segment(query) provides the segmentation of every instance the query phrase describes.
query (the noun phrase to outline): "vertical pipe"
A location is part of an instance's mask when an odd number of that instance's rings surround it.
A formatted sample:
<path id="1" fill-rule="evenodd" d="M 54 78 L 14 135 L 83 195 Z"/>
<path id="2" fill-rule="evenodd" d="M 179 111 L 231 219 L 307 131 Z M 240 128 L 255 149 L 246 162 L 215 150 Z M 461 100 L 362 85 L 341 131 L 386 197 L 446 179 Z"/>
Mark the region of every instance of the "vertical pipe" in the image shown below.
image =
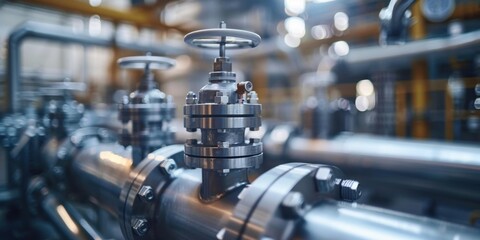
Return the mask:
<path id="1" fill-rule="evenodd" d="M 412 85 L 413 107 L 414 116 L 413 125 L 413 138 L 423 139 L 428 138 L 429 135 L 428 124 L 425 117 L 428 105 L 428 81 L 427 64 L 426 60 L 422 59 L 413 62 L 412 71 Z M 422 15 L 420 7 L 420 2 L 416 2 L 412 7 L 412 11 L 415 22 L 411 29 L 411 35 L 413 40 L 419 40 L 425 38 L 426 30 L 425 20 Z"/>
<path id="2" fill-rule="evenodd" d="M 444 128 L 445 134 L 445 139 L 448 140 L 453 140 L 454 135 L 453 128 L 454 114 L 455 110 L 452 95 L 448 88 L 448 83 L 445 84 L 444 92 L 445 96 L 444 100 L 445 108 L 445 130 Z"/>
<path id="3" fill-rule="evenodd" d="M 395 113 L 396 121 L 396 136 L 401 137 L 405 137 L 406 135 L 406 110 L 407 106 L 406 93 L 406 88 L 404 84 L 401 84 L 397 82 L 395 89 L 395 103 L 396 115 Z"/>

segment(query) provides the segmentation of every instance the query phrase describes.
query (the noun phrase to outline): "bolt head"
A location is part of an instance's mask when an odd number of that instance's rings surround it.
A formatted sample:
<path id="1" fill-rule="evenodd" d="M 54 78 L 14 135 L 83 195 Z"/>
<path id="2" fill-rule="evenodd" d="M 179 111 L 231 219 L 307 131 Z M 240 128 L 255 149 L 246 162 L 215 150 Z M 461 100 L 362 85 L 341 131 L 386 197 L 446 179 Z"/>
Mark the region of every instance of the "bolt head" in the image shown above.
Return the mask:
<path id="1" fill-rule="evenodd" d="M 248 93 L 247 96 L 247 102 L 253 104 L 257 104 L 259 99 L 257 93 L 254 91 L 252 91 Z"/>
<path id="2" fill-rule="evenodd" d="M 328 167 L 320 167 L 317 171 L 315 175 L 315 181 L 316 187 L 318 192 L 323 193 L 328 193 L 332 191 L 335 187 L 335 180 L 334 173 L 332 169 Z"/>
<path id="3" fill-rule="evenodd" d="M 163 173 L 167 175 L 171 175 L 173 172 L 177 167 L 176 162 L 172 159 L 166 159 L 160 163 L 160 166 L 159 166 Z"/>
<path id="4" fill-rule="evenodd" d="M 186 100 L 186 104 L 196 104 L 197 100 L 196 94 L 193 92 L 191 91 L 187 93 Z"/>
<path id="5" fill-rule="evenodd" d="M 229 97 L 226 95 L 227 94 L 221 91 L 220 91 L 216 93 L 215 99 L 215 103 L 220 104 L 228 104 L 229 101 Z"/>
<path id="6" fill-rule="evenodd" d="M 360 186 L 359 182 L 354 180 L 346 179 L 348 180 L 343 180 L 341 183 L 341 196 L 342 200 L 349 201 L 355 201 L 359 199 L 361 195 Z"/>
<path id="7" fill-rule="evenodd" d="M 480 110 L 480 98 L 478 98 L 474 101 L 474 105 L 475 109 Z"/>
<path id="8" fill-rule="evenodd" d="M 154 198 L 154 193 L 152 187 L 148 186 L 142 186 L 138 193 L 138 195 L 142 200 L 147 201 L 152 201 Z"/>
<path id="9" fill-rule="evenodd" d="M 146 219 L 140 218 L 138 219 L 134 219 L 132 223 L 132 228 L 135 233 L 139 236 L 144 236 L 148 231 L 148 222 Z"/>

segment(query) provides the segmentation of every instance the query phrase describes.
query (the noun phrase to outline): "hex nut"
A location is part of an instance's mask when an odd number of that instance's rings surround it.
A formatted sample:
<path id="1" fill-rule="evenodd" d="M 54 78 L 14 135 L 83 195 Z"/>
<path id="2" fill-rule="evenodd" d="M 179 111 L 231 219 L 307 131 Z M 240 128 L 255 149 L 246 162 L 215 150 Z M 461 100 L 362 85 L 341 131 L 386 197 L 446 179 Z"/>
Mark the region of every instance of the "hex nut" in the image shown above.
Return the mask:
<path id="1" fill-rule="evenodd" d="M 139 219 L 134 219 L 132 222 L 132 228 L 136 235 L 137 234 L 139 236 L 144 236 L 148 231 L 148 222 L 147 220 L 142 218 L 137 218 Z"/>
<path id="2" fill-rule="evenodd" d="M 316 171 L 315 178 L 315 183 L 317 191 L 321 193 L 328 193 L 332 191 L 335 187 L 335 179 L 333 175 L 334 174 L 331 168 L 327 167 L 321 167 Z"/>
<path id="3" fill-rule="evenodd" d="M 474 105 L 475 109 L 480 110 L 480 98 L 478 98 L 474 101 Z"/>
<path id="4" fill-rule="evenodd" d="M 154 193 L 152 187 L 148 186 L 142 186 L 139 191 L 138 194 L 139 197 L 143 200 L 149 202 L 147 201 L 152 201 L 154 198 Z"/>
<path id="5" fill-rule="evenodd" d="M 171 175 L 173 172 L 177 167 L 176 162 L 172 159 L 168 158 L 170 159 L 165 159 L 165 160 L 161 162 L 159 166 L 163 173 L 167 175 Z"/>
<path id="6" fill-rule="evenodd" d="M 340 190 L 342 200 L 349 201 L 355 201 L 359 199 L 361 195 L 360 186 L 359 182 L 354 180 L 346 179 L 347 180 L 342 180 L 341 185 L 341 192 Z"/>
<path id="7" fill-rule="evenodd" d="M 224 92 L 220 91 L 219 90 L 216 94 L 215 99 L 215 103 L 220 104 L 228 104 L 229 100 L 229 98 Z"/>
<path id="8" fill-rule="evenodd" d="M 248 93 L 247 96 L 247 102 L 253 104 L 257 104 L 259 99 L 257 93 L 254 91 L 252 91 Z"/>
<path id="9" fill-rule="evenodd" d="M 187 93 L 186 100 L 186 104 L 196 104 L 197 100 L 196 94 L 193 92 L 191 91 Z"/>

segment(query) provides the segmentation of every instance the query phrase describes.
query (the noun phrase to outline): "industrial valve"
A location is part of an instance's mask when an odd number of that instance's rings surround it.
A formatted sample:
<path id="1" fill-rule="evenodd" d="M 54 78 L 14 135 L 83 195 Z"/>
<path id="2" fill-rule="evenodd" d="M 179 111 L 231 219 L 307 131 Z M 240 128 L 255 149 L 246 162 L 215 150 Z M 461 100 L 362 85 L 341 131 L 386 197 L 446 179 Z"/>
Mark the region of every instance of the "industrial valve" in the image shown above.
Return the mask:
<path id="1" fill-rule="evenodd" d="M 43 124 L 49 128 L 50 134 L 54 135 L 61 139 L 67 136 L 75 130 L 79 128 L 82 117 L 83 118 L 85 111 L 83 104 L 79 103 L 73 99 L 72 93 L 75 91 L 84 91 L 86 86 L 82 83 L 77 83 L 69 81 L 69 79 L 65 79 L 65 81 L 52 83 L 39 89 L 45 106 L 41 111 L 43 111 Z"/>
<path id="2" fill-rule="evenodd" d="M 171 68 L 175 65 L 175 60 L 166 57 L 152 56 L 148 53 L 147 56 L 139 56 L 127 57 L 119 59 L 118 63 L 120 67 L 128 69 L 144 69 L 144 74 L 136 90 L 124 98 L 119 110 L 119 118 L 124 127 L 122 131 L 120 142 L 123 146 L 132 146 L 132 155 L 134 165 L 138 164 L 149 153 L 163 146 L 172 144 L 174 139 L 174 134 L 169 126 L 169 122 L 174 118 L 175 108 L 171 96 L 168 96 L 157 88 L 152 70 L 163 70 Z M 131 130 L 128 129 L 127 124 L 131 122 Z"/>
<path id="3" fill-rule="evenodd" d="M 184 39 L 186 43 L 199 48 L 219 48 L 219 57 L 215 58 L 213 65 L 213 71 L 209 73 L 208 84 L 201 88 L 197 96 L 194 92 L 189 92 L 186 97 L 184 125 L 187 131 L 193 132 L 200 128 L 201 132 L 201 139 L 189 139 L 185 145 L 185 164 L 192 168 L 201 168 L 203 181 L 200 195 L 204 201 L 212 201 L 222 196 L 227 191 L 247 183 L 247 168 L 258 168 L 263 161 L 262 144 L 258 139 L 245 139 L 245 129 L 258 130 L 261 124 L 261 106 L 258 102 L 258 97 L 250 81 L 236 83 L 236 75 L 232 70 L 232 61 L 225 55 L 226 49 L 255 48 L 261 41 L 260 36 L 252 32 L 227 28 L 225 23 L 221 22 L 219 28 L 200 30 L 187 34 Z"/>

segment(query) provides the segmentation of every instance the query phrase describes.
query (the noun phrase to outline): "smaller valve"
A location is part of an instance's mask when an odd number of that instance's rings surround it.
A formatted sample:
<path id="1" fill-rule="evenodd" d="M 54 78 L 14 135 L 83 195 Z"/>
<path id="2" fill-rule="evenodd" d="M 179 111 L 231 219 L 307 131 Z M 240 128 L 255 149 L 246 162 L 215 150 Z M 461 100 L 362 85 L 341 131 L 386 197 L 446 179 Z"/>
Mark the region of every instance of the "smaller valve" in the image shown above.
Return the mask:
<path id="1" fill-rule="evenodd" d="M 121 144 L 125 146 L 132 146 L 133 161 L 135 165 L 145 158 L 147 154 L 159 148 L 173 143 L 174 139 L 174 134 L 171 130 L 168 123 L 174 118 L 175 107 L 172 101 L 172 97 L 165 94 L 157 88 L 152 70 L 165 70 L 175 66 L 175 60 L 167 57 L 153 56 L 148 54 L 145 56 L 134 56 L 121 58 L 117 62 L 121 68 L 130 69 L 144 69 L 144 74 L 137 89 L 125 97 L 120 107 L 119 118 L 124 126 L 121 136 Z M 131 121 L 131 129 L 126 125 Z"/>

